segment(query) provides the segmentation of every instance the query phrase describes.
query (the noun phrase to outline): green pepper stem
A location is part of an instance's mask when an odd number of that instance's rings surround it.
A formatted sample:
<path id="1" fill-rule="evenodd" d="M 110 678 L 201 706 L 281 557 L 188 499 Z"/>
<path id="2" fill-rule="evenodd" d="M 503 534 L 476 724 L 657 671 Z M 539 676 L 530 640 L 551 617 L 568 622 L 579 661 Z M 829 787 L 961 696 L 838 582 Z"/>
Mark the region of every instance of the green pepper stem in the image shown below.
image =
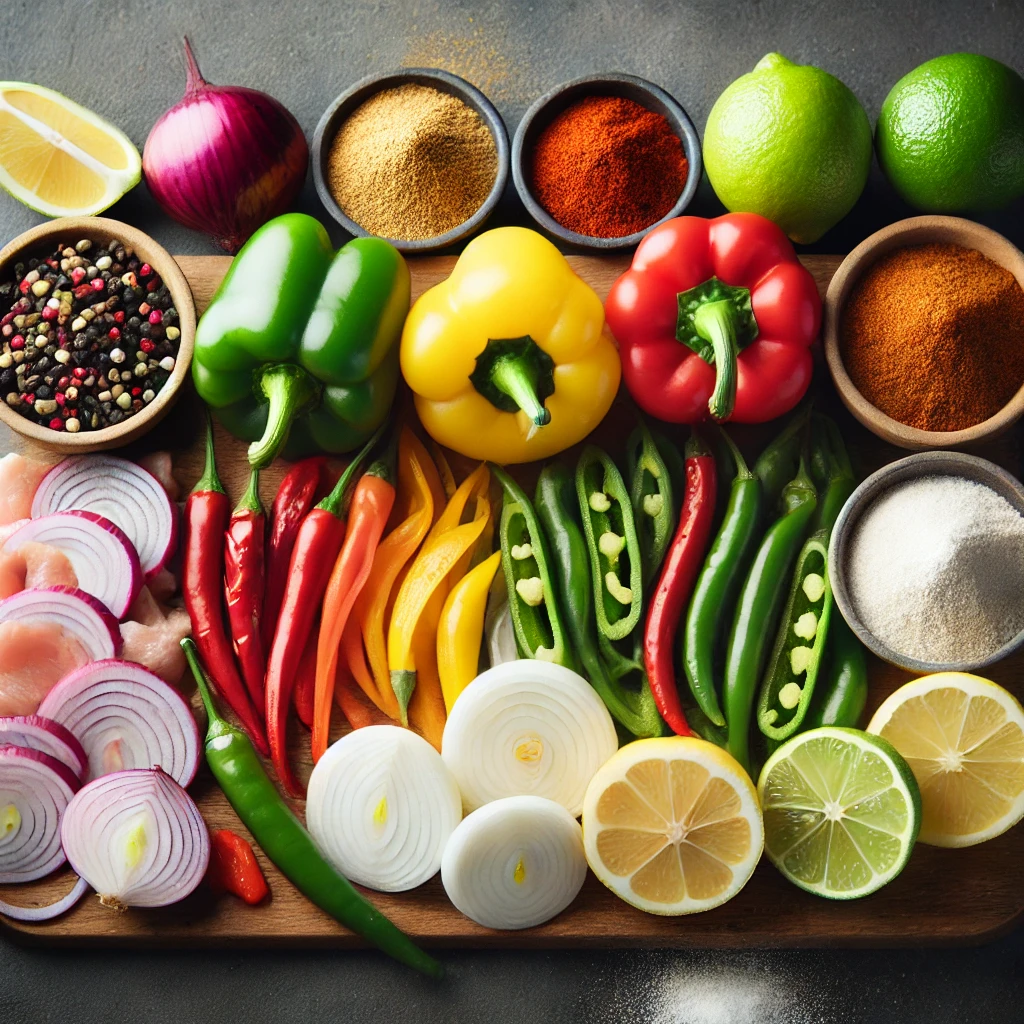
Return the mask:
<path id="1" fill-rule="evenodd" d="M 416 672 L 412 670 L 394 670 L 389 673 L 391 684 L 400 709 L 400 719 L 403 726 L 408 727 L 408 707 L 416 686 Z"/>
<path id="2" fill-rule="evenodd" d="M 193 489 L 192 494 L 204 492 L 226 493 L 216 469 L 214 434 L 212 419 L 208 409 L 206 415 L 206 426 L 205 461 L 203 474 Z"/>
<path id="3" fill-rule="evenodd" d="M 736 326 L 736 314 L 733 303 L 727 299 L 703 303 L 694 314 L 693 325 L 698 335 L 713 346 L 716 371 L 716 384 L 708 405 L 712 417 L 718 421 L 724 421 L 730 417 L 734 409 L 737 385 L 737 368 L 738 346 Z"/>
<path id="4" fill-rule="evenodd" d="M 491 381 L 497 388 L 516 402 L 519 407 L 532 421 L 538 427 L 546 425 L 551 421 L 551 414 L 537 396 L 535 383 L 524 360 L 518 357 L 504 356 L 496 360 L 491 370 Z"/>
<path id="5" fill-rule="evenodd" d="M 259 515 L 265 514 L 259 494 L 259 469 L 252 469 L 246 491 L 242 495 L 236 508 L 235 513 L 246 511 Z"/>
<path id="6" fill-rule="evenodd" d="M 728 450 L 733 460 L 736 470 L 736 478 L 749 479 L 754 476 L 738 447 L 726 430 L 716 423 L 715 428 L 720 438 Z"/>
<path id="7" fill-rule="evenodd" d="M 180 643 L 187 661 L 195 679 L 208 719 L 207 741 L 222 735 L 239 732 L 218 713 L 212 694 L 208 678 L 202 666 L 195 643 L 191 638 L 186 637 Z"/>
<path id="8" fill-rule="evenodd" d="M 320 386 L 305 370 L 294 364 L 283 363 L 267 366 L 261 371 L 257 384 L 259 390 L 269 403 L 268 420 L 262 438 L 249 446 L 248 455 L 250 466 L 259 469 L 265 468 L 273 462 L 287 441 L 293 421 L 316 402 L 320 394 Z"/>
<path id="9" fill-rule="evenodd" d="M 350 484 L 354 480 L 362 465 L 387 428 L 386 422 L 378 428 L 348 465 L 332 490 L 316 507 L 330 513 L 339 519 L 344 517 L 347 512 L 347 506 L 346 493 Z"/>

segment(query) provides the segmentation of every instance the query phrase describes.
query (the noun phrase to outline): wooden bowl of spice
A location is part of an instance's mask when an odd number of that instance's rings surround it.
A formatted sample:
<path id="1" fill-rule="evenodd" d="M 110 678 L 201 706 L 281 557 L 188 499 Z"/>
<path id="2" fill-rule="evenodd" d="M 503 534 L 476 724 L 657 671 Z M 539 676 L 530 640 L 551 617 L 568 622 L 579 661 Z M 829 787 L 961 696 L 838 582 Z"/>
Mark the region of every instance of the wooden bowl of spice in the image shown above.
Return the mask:
<path id="1" fill-rule="evenodd" d="M 415 68 L 363 79 L 339 96 L 323 114 L 314 132 L 312 165 L 317 193 L 330 215 L 351 235 L 384 237 L 403 253 L 419 253 L 444 248 L 472 234 L 485 223 L 504 192 L 509 173 L 509 140 L 503 120 L 485 95 L 462 78 L 441 70 Z"/>
<path id="2" fill-rule="evenodd" d="M 841 399 L 856 419 L 884 440 L 901 447 L 918 450 L 976 444 L 1003 433 L 1024 414 L 1024 256 L 1007 239 L 987 227 L 956 217 L 922 216 L 899 221 L 870 236 L 846 257 L 829 285 L 824 306 L 824 346 L 829 369 Z"/>
<path id="3" fill-rule="evenodd" d="M 165 416 L 175 401 L 191 365 L 196 325 L 195 307 L 189 285 L 174 259 L 150 236 L 120 221 L 96 217 L 56 219 L 26 231 L 0 249 L 0 420 L 15 432 L 58 452 L 76 454 L 122 447 L 144 434 Z"/>
<path id="4" fill-rule="evenodd" d="M 682 106 L 663 89 L 643 79 L 625 73 L 576 78 L 541 97 L 528 110 L 514 134 L 511 169 L 518 194 L 534 220 L 551 235 L 570 246 L 599 251 L 636 246 L 653 226 L 683 213 L 697 190 L 703 165 L 698 134 Z"/>

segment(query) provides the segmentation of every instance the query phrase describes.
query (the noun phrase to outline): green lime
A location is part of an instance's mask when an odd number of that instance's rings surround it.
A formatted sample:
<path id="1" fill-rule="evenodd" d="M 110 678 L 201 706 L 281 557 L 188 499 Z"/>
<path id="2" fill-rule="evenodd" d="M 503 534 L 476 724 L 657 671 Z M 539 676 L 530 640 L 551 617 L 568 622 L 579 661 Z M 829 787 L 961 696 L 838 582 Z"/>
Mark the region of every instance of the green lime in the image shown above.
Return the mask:
<path id="1" fill-rule="evenodd" d="M 1000 208 L 1024 194 L 1024 79 L 1008 66 L 985 56 L 959 52 L 929 60 L 899 80 L 884 100 L 877 126 L 876 141 L 879 162 L 894 187 L 909 204 L 930 212 L 973 211 Z"/>
<path id="2" fill-rule="evenodd" d="M 846 85 L 818 67 L 795 64 L 778 53 L 769 53 L 752 70 L 729 85 L 711 109 L 704 137 L 704 161 L 711 185 L 729 211 L 754 211 L 776 222 L 795 242 L 813 243 L 851 210 L 865 186 L 872 158 L 870 123 L 862 106 Z"/>
<path id="3" fill-rule="evenodd" d="M 766 854 L 785 877 L 805 890 L 831 899 L 850 899 L 871 894 L 898 875 L 908 860 L 919 831 L 921 815 L 919 787 L 907 763 L 890 743 L 860 730 L 824 726 L 798 735 L 784 743 L 767 761 L 759 778 L 758 793 L 764 820 Z"/>

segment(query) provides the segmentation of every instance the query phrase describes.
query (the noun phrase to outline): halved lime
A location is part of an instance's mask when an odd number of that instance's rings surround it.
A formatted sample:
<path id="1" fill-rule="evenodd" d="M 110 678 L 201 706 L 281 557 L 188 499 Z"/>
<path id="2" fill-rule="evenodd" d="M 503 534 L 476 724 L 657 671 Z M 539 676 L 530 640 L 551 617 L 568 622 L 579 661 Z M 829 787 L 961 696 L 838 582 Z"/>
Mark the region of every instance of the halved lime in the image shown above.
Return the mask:
<path id="1" fill-rule="evenodd" d="M 859 730 L 825 726 L 793 737 L 772 754 L 761 772 L 758 789 L 764 820 L 766 854 L 786 878 L 807 891 L 832 899 L 852 899 L 873 893 L 898 875 L 909 858 L 920 828 L 921 802 L 918 785 L 907 763 L 889 742 Z"/>

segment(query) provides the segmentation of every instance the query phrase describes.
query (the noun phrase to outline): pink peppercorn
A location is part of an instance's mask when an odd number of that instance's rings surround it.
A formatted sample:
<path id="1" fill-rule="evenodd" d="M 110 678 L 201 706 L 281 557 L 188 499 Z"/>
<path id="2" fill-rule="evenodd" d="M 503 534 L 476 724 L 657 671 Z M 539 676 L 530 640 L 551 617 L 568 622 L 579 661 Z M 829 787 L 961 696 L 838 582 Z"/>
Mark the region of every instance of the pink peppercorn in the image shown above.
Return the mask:
<path id="1" fill-rule="evenodd" d="M 140 340 L 140 350 L 148 354 L 156 348 L 155 343 L 149 339 L 144 338 Z"/>
<path id="2" fill-rule="evenodd" d="M 80 266 L 71 270 L 71 281 L 76 286 L 80 284 L 86 277 L 86 270 Z"/>
<path id="3" fill-rule="evenodd" d="M 140 316 L 146 316 L 151 311 L 152 307 L 148 303 L 144 302 L 138 306 L 138 312 Z"/>
<path id="4" fill-rule="evenodd" d="M 71 382 L 71 377 L 65 376 L 60 378 L 58 382 L 58 388 L 65 389 L 69 386 Z"/>
<path id="5" fill-rule="evenodd" d="M 49 425 L 50 429 L 58 431 L 63 429 L 64 423 L 62 419 L 57 416 L 50 421 Z"/>
<path id="6" fill-rule="evenodd" d="M 23 395 L 22 399 L 26 404 L 30 405 L 34 404 L 35 400 L 35 394 L 30 392 Z"/>
<path id="7" fill-rule="evenodd" d="M 54 395 L 54 399 L 60 406 L 64 406 L 66 399 L 65 394 L 59 392 Z"/>
<path id="8" fill-rule="evenodd" d="M 106 282 L 100 277 L 96 277 L 91 282 L 91 287 L 93 291 L 100 292 L 105 290 L 106 286 Z"/>
<path id="9" fill-rule="evenodd" d="M 13 337 L 10 342 L 10 346 L 12 350 L 19 350 L 24 348 L 25 340 L 22 335 L 18 334 Z"/>
<path id="10" fill-rule="evenodd" d="M 76 299 L 83 300 L 89 297 L 92 290 L 91 286 L 88 284 L 82 284 L 73 289 L 73 294 Z"/>
<path id="11" fill-rule="evenodd" d="M 22 280 L 19 285 L 19 290 L 23 296 L 27 294 L 31 286 L 27 280 Z"/>
<path id="12" fill-rule="evenodd" d="M 133 397 L 137 397 L 142 394 L 142 387 L 133 387 L 131 390 L 131 394 Z"/>
<path id="13" fill-rule="evenodd" d="M 115 322 L 119 323 L 123 323 L 125 320 L 125 313 L 123 310 L 119 310 L 114 313 Z"/>
<path id="14" fill-rule="evenodd" d="M 150 324 L 154 325 L 162 323 L 163 315 L 159 309 L 153 309 L 149 314 L 148 319 Z"/>
<path id="15" fill-rule="evenodd" d="M 88 370 L 83 367 L 77 367 L 72 371 L 74 378 L 81 380 L 88 376 Z"/>
<path id="16" fill-rule="evenodd" d="M 151 266 L 147 263 L 143 263 L 139 271 L 139 275 L 142 277 L 148 277 L 152 272 Z"/>
<path id="17" fill-rule="evenodd" d="M 110 328 L 108 333 L 108 337 L 115 341 L 119 339 L 121 335 L 120 329 L 114 326 Z"/>
<path id="18" fill-rule="evenodd" d="M 56 319 L 59 315 L 59 311 L 57 308 L 46 306 L 41 313 L 43 319 L 49 321 Z"/>
<path id="19" fill-rule="evenodd" d="M 147 292 L 152 292 L 156 290 L 160 287 L 160 282 L 159 278 L 155 277 L 148 282 L 146 288 Z"/>

